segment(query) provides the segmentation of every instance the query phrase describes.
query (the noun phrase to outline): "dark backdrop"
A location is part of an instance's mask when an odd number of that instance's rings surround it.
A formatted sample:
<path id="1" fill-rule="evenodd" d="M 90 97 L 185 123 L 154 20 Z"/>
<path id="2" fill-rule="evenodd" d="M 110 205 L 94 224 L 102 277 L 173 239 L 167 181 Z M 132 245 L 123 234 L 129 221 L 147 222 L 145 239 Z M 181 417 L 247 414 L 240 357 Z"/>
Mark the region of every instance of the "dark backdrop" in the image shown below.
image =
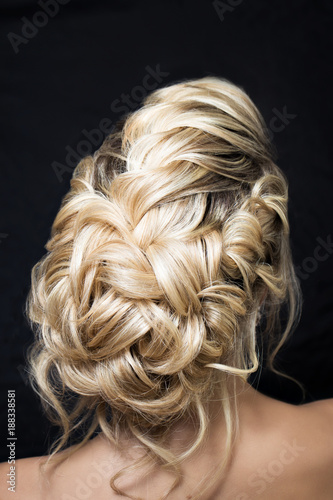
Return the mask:
<path id="1" fill-rule="evenodd" d="M 45 454 L 52 431 L 31 388 L 27 384 L 24 368 L 24 353 L 33 338 L 23 314 L 24 301 L 29 288 L 31 267 L 45 252 L 44 245 L 49 237 L 51 224 L 68 189 L 72 170 L 79 158 L 96 149 L 105 135 L 123 114 L 138 107 L 143 96 L 152 89 L 180 79 L 215 75 L 225 77 L 244 88 L 258 106 L 267 122 L 278 152 L 278 163 L 288 176 L 290 183 L 290 216 L 293 254 L 304 296 L 303 317 L 293 337 L 278 357 L 278 366 L 301 381 L 307 390 L 306 401 L 333 396 L 332 361 L 333 345 L 332 322 L 332 153 L 332 102 L 331 98 L 332 4 L 329 0 L 227 0 L 223 2 L 180 0 L 166 1 L 112 0 L 1 0 L 1 182 L 3 207 L 1 211 L 0 242 L 2 298 L 1 303 L 1 394 L 2 416 L 6 417 L 7 389 L 16 389 L 16 408 L 17 458 Z M 299 403 L 301 394 L 296 385 L 268 375 L 264 370 L 255 380 L 261 390 L 284 401 Z M 8 459 L 5 443 L 7 427 L 5 420 L 1 428 L 2 443 L 0 460 Z"/>

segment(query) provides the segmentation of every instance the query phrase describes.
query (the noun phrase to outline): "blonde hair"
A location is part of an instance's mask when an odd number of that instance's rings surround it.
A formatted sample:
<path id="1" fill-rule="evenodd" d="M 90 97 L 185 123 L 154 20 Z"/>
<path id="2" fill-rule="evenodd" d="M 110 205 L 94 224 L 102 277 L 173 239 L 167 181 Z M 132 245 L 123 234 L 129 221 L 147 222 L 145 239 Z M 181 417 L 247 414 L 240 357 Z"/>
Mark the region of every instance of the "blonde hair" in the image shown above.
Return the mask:
<path id="1" fill-rule="evenodd" d="M 173 84 L 157 90 L 146 97 L 141 108 L 129 115 L 93 155 L 83 158 L 73 172 L 70 189 L 63 199 L 46 246 L 48 253 L 33 267 L 26 311 L 32 327 L 36 329 L 36 339 L 29 353 L 31 382 L 40 395 L 51 420 L 62 427 L 62 435 L 55 444 L 49 459 L 65 446 L 74 430 L 91 418 L 90 426 L 81 442 L 69 450 L 69 454 L 85 444 L 98 427 L 116 445 L 122 428 L 133 434 L 147 450 L 147 457 L 127 470 L 154 459 L 163 467 L 174 471 L 178 475 L 170 491 L 180 483 L 182 461 L 193 453 L 204 441 L 209 423 L 207 405 L 219 389 L 227 430 L 227 438 L 222 469 L 227 464 L 237 432 L 237 407 L 233 404 L 236 394 L 234 380 L 239 377 L 244 380 L 259 367 L 257 322 L 261 313 L 266 319 L 265 338 L 271 337 L 271 361 L 291 331 L 299 312 L 299 289 L 291 258 L 287 209 L 287 180 L 273 160 L 274 155 L 263 117 L 244 90 L 222 78 L 207 77 Z M 172 424 L 191 417 L 197 424 L 197 436 L 187 450 L 175 457 L 167 445 Z M 283 332 L 277 332 L 281 304 L 288 304 L 288 319 Z M 66 408 L 66 390 L 78 396 L 74 408 Z M 124 470 L 112 477 L 110 484 L 113 490 L 125 495 L 114 483 Z"/>

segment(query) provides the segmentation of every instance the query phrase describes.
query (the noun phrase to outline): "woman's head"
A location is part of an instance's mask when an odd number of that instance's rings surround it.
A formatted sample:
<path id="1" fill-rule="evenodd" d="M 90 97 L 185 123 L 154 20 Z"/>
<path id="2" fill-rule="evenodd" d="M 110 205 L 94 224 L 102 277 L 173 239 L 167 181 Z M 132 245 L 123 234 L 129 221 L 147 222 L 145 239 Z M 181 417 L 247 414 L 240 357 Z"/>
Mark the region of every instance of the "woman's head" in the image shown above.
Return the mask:
<path id="1" fill-rule="evenodd" d="M 258 110 L 244 91 L 226 80 L 214 76 L 176 84 L 157 90 L 146 98 L 141 108 L 128 116 L 122 125 L 106 139 L 98 151 L 82 160 L 74 171 L 70 190 L 63 200 L 46 247 L 48 252 L 33 269 L 31 290 L 27 302 L 27 313 L 32 325 L 39 325 L 37 339 L 30 355 L 32 377 L 43 397 L 59 417 L 67 439 L 77 418 L 90 409 L 95 418 L 92 433 L 98 424 L 110 439 L 117 437 L 119 429 L 128 429 L 165 463 L 171 460 L 165 441 L 171 424 L 192 415 L 198 418 L 198 438 L 192 449 L 201 443 L 207 423 L 206 405 L 219 388 L 221 394 L 231 397 L 228 379 L 240 376 L 245 378 L 258 367 L 256 327 L 260 312 L 266 314 L 267 335 L 273 331 L 281 304 L 290 304 L 289 321 L 278 347 L 287 335 L 295 318 L 298 289 L 290 254 L 286 179 L 272 159 L 272 150 L 264 122 Z M 80 396 L 75 412 L 66 412 L 59 388 L 66 389 Z M 224 397 L 223 410 L 230 416 L 230 405 Z M 113 418 L 107 418 L 109 407 Z"/>

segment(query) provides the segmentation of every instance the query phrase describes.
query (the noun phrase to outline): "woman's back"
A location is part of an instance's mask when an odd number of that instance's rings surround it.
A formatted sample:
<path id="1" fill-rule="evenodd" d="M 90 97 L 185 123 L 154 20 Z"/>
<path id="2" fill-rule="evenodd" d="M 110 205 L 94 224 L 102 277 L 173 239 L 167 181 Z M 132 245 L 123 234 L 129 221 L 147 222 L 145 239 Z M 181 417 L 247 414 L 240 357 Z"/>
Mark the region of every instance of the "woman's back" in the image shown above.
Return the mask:
<path id="1" fill-rule="evenodd" d="M 252 499 L 273 500 L 332 500 L 333 493 L 333 399 L 297 406 L 291 405 L 266 397 L 246 384 L 245 388 L 239 396 L 240 431 L 235 446 L 231 462 L 224 479 L 220 480 L 203 496 L 201 500 L 248 500 Z M 132 464 L 131 459 L 119 455 L 109 443 L 99 435 L 61 464 L 56 471 L 50 467 L 44 478 L 38 477 L 37 458 L 18 460 L 16 500 L 72 500 L 87 499 L 111 500 L 120 498 L 109 486 L 109 478 L 124 466 Z M 183 464 L 184 480 L 180 487 L 169 495 L 170 500 L 190 500 L 198 490 L 200 479 L 218 465 L 222 457 L 225 431 L 223 417 L 214 410 L 215 416 L 210 425 L 207 443 L 191 458 Z M 165 472 L 157 471 L 142 480 L 142 469 L 129 474 L 120 484 L 132 495 L 147 500 L 156 500 L 169 488 L 173 480 L 172 476 Z M 172 446 L 179 446 L 190 430 L 179 428 L 172 438 Z M 130 450 L 130 445 L 124 443 L 124 452 Z M 10 493 L 4 494 L 1 499 L 11 498 Z"/>

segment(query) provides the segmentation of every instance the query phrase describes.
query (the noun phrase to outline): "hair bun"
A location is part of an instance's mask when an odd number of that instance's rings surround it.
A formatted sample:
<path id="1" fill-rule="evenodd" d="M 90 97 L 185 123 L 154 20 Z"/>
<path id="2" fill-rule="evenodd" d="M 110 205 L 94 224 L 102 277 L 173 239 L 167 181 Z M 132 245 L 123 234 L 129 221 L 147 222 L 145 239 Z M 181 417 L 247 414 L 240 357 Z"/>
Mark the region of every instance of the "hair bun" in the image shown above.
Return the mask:
<path id="1" fill-rule="evenodd" d="M 87 406 L 96 413 L 89 435 L 99 426 L 110 439 L 115 438 L 122 426 L 131 431 L 151 452 L 165 463 L 174 463 L 165 441 L 171 423 L 194 414 L 199 422 L 198 437 L 187 455 L 201 443 L 207 426 L 206 402 L 211 398 L 219 382 L 222 392 L 230 447 L 232 422 L 227 379 L 230 374 L 246 377 L 258 368 L 256 330 L 259 308 L 269 310 L 268 327 L 273 330 L 280 304 L 285 300 L 290 302 L 290 317 L 283 340 L 290 330 L 296 311 L 297 283 L 293 269 L 288 240 L 287 184 L 283 174 L 273 161 L 265 124 L 258 110 L 242 89 L 222 79 L 207 77 L 159 89 L 147 97 L 142 108 L 128 116 L 122 128 L 109 136 L 94 156 L 83 159 L 74 171 L 70 190 L 65 197 L 52 227 L 51 237 L 46 246 L 48 253 L 32 270 L 32 285 L 27 302 L 27 311 L 32 325 L 38 325 L 38 337 L 29 357 L 32 375 L 44 399 L 56 410 L 64 430 L 63 445 Z M 58 388 L 67 388 L 82 396 L 75 411 L 64 412 Z M 112 420 L 107 418 L 107 407 L 112 408 Z"/>

